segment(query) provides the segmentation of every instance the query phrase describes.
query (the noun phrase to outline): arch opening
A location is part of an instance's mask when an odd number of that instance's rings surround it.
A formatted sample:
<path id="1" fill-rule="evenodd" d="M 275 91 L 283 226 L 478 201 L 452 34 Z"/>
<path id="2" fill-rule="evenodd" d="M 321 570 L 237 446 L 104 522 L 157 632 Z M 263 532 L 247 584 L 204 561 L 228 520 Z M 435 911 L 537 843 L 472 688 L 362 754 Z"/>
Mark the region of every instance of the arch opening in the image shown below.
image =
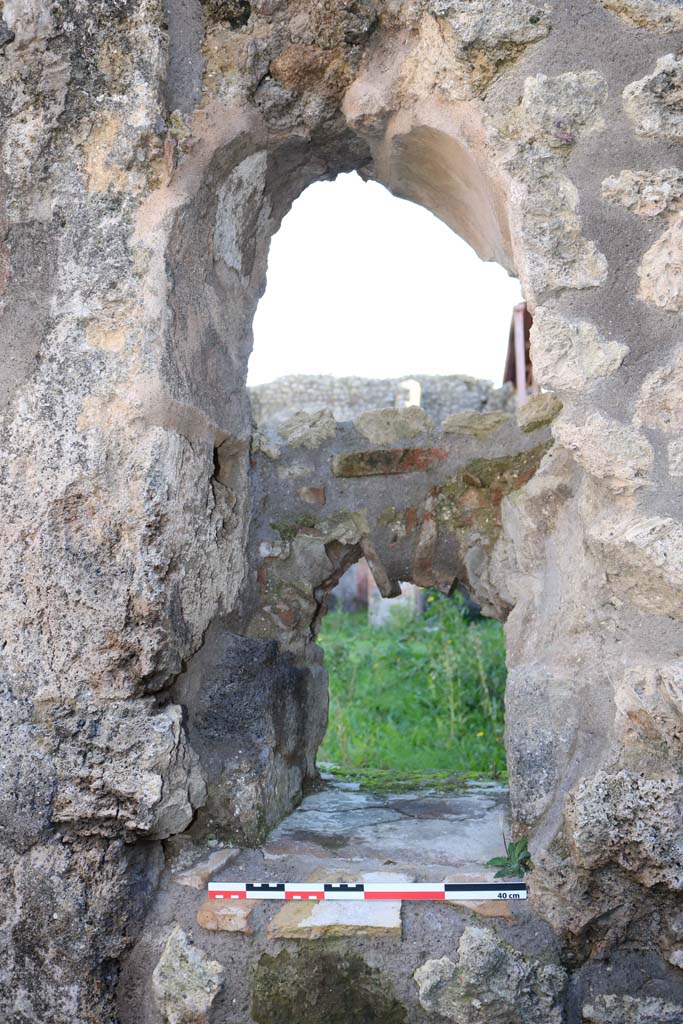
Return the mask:
<path id="1" fill-rule="evenodd" d="M 519 298 L 518 285 L 499 266 L 485 265 L 450 228 L 461 223 L 464 209 L 441 207 L 439 220 L 420 206 L 397 199 L 379 184 L 346 174 L 334 181 L 312 185 L 294 204 L 271 243 L 268 288 L 254 319 L 256 340 L 248 379 L 255 432 L 251 455 L 252 512 L 249 577 L 238 616 L 228 626 L 245 637 L 276 642 L 284 674 L 259 672 L 274 680 L 272 694 L 286 688 L 293 742 L 270 748 L 250 798 L 255 810 L 239 828 L 239 840 L 257 841 L 318 778 L 317 753 L 327 727 L 327 680 L 316 639 L 330 602 L 338 601 L 340 579 L 361 569 L 379 590 L 379 603 L 409 589 L 416 610 L 428 588 L 448 595 L 458 586 L 472 593 L 485 614 L 504 618 L 507 610 L 486 570 L 500 525 L 500 501 L 535 471 L 546 441 L 523 435 L 514 422 L 515 389 L 502 385 L 511 308 Z M 483 774 L 497 777 L 503 772 L 501 702 L 481 729 L 459 722 L 460 740 L 474 730 L 469 759 L 454 762 L 452 775 Z M 226 821 L 226 781 L 235 771 L 224 764 L 218 770 L 220 799 L 199 813 L 197 828 L 229 831 L 234 821 L 233 802 Z M 450 753 L 456 745 L 456 675 L 452 673 L 447 689 Z M 410 163 L 419 151 L 400 145 L 402 187 L 408 192 Z M 485 228 L 476 241 L 490 252 L 492 214 L 488 208 Z M 486 700 L 486 677 L 466 681 Z M 429 632 L 436 616 L 415 617 Z M 304 330 L 301 319 L 308 304 L 314 312 Z M 502 635 L 498 634 L 498 662 L 504 659 Z M 439 714 L 439 698 L 433 699 L 429 714 Z M 289 239 L 298 216 L 304 226 Z M 284 372 L 314 368 L 328 373 Z M 427 201 L 417 182 L 415 198 Z M 459 352 L 472 359 L 459 366 Z M 445 757 L 434 767 L 443 773 Z M 222 822 L 215 814 L 222 800 Z"/>
<path id="2" fill-rule="evenodd" d="M 201 368 L 210 338 L 225 333 L 232 356 L 246 371 L 252 319 L 257 326 L 253 367 L 268 377 L 297 333 L 297 313 L 273 314 L 275 346 L 260 357 L 258 302 L 266 289 L 266 263 L 309 194 L 328 195 L 338 188 L 353 190 L 337 218 L 353 252 L 361 248 L 368 277 L 385 261 L 389 287 L 383 305 L 362 280 L 367 299 L 361 316 L 394 304 L 400 309 L 392 331 L 403 331 L 402 357 L 381 320 L 366 330 L 349 327 L 364 355 L 388 341 L 381 356 L 395 377 L 358 376 L 353 380 L 325 375 L 322 397 L 309 373 L 292 394 L 290 374 L 284 394 L 267 382 L 250 388 L 251 412 L 238 389 L 229 394 L 244 436 L 216 437 L 214 456 L 217 499 L 229 502 L 249 484 L 245 574 L 236 603 L 213 619 L 215 629 L 173 689 L 178 701 L 188 706 L 192 747 L 201 748 L 207 702 L 220 702 L 220 659 L 233 666 L 233 637 L 273 644 L 273 670 L 246 671 L 242 683 L 256 692 L 262 718 L 249 755 L 238 741 L 232 754 L 224 756 L 218 729 L 207 746 L 208 798 L 192 826 L 197 834 L 219 834 L 256 843 L 319 777 L 315 758 L 327 724 L 327 682 L 315 640 L 331 586 L 361 554 L 384 596 L 396 593 L 400 582 L 448 593 L 458 584 L 468 591 L 487 615 L 504 619 L 510 605 L 488 567 L 501 526 L 501 501 L 533 475 L 547 446 L 547 430 L 526 434 L 515 422 L 513 392 L 459 372 L 457 351 L 470 352 L 492 308 L 491 290 L 504 291 L 491 327 L 490 376 L 502 377 L 511 307 L 520 295 L 501 267 L 483 264 L 453 230 L 461 232 L 487 258 L 511 264 L 504 207 L 476 138 L 447 142 L 462 126 L 434 126 L 422 136 L 411 123 L 397 121 L 382 149 L 371 155 L 354 139 L 330 157 L 292 139 L 267 150 L 246 141 L 215 154 L 196 202 L 196 231 L 183 231 L 175 254 L 176 294 L 183 300 L 177 323 L 192 326 Z M 388 232 L 400 211 L 428 223 L 439 258 L 427 286 L 452 303 L 441 307 L 439 330 L 422 323 L 406 332 L 403 299 L 416 291 L 409 270 L 433 244 L 424 240 L 411 247 L 408 229 Z M 457 335 L 452 326 L 463 313 L 458 290 L 473 292 L 451 270 L 461 260 L 480 276 L 473 316 Z M 361 195 L 390 209 L 373 238 L 363 234 L 371 220 L 367 209 L 361 209 L 362 226 L 350 224 Z M 202 230 L 210 240 L 202 293 L 188 269 L 202 252 L 197 240 Z M 439 337 L 432 373 L 419 373 L 425 333 Z M 226 700 L 226 720 L 235 736 L 247 711 Z M 308 288 L 322 266 L 321 243 L 311 243 L 314 271 L 299 273 Z M 287 741 L 272 719 L 282 704 L 292 724 Z M 326 226 L 325 250 L 330 250 L 329 219 L 314 211 L 309 220 Z M 231 778 L 247 779 L 237 800 L 230 795 Z M 334 411 L 340 378 L 346 393 L 340 410 Z M 385 244 L 384 256 L 374 254 L 370 245 L 379 237 Z M 347 350 L 342 343 L 317 345 L 317 351 Z M 437 175 L 430 193 L 425 159 Z M 226 296 L 232 315 L 227 319 L 219 297 Z M 378 181 L 412 202 L 393 197 Z M 366 180 L 344 173 L 356 167 Z M 473 174 L 479 161 L 485 173 Z"/>

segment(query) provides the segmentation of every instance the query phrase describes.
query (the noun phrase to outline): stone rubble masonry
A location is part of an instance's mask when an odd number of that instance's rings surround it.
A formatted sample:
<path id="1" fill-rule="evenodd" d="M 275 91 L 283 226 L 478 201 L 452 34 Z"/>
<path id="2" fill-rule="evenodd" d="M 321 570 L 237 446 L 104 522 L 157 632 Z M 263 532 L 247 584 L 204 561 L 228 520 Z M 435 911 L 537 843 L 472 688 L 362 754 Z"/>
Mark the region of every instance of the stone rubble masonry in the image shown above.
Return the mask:
<path id="1" fill-rule="evenodd" d="M 438 427 L 445 417 L 455 412 L 512 410 L 515 400 L 511 385 L 495 389 L 489 382 L 464 376 L 430 376 L 416 374 L 405 378 L 387 379 L 301 375 L 286 376 L 269 383 L 249 387 L 249 393 L 254 419 L 259 430 L 277 427 L 291 416 L 292 410 L 313 413 L 323 409 L 329 409 L 337 422 L 360 420 L 360 414 L 398 407 L 409 395 L 409 386 L 419 384 L 419 405 Z M 506 338 L 500 337 L 501 369 L 505 353 Z"/>
<path id="2" fill-rule="evenodd" d="M 502 941 L 491 929 L 471 926 L 465 929 L 459 943 L 457 965 L 447 957 L 437 960 L 429 960 L 416 970 L 414 977 L 418 988 L 421 1007 L 460 1024 L 488 1024 L 492 1021 L 505 1021 L 509 1024 L 563 1024 L 563 997 L 568 975 L 561 966 L 521 954 Z"/>
<path id="3" fill-rule="evenodd" d="M 460 582 L 505 623 L 507 646 L 506 738 L 514 835 L 529 834 L 531 910 L 555 930 L 574 983 L 628 951 L 630 970 L 610 973 L 579 1003 L 606 1015 L 597 996 L 624 1000 L 637 964 L 658 971 L 658 1001 L 682 1004 L 675 913 L 680 832 L 680 623 L 683 605 L 680 421 L 681 212 L 676 148 L 683 136 L 683 67 L 678 0 L 357 0 L 346 4 L 308 0 L 5 1 L 0 18 L 0 623 L 0 872 L 6 896 L 0 931 L 0 1019 L 81 1024 L 158 1020 L 151 969 L 137 989 L 127 979 L 136 956 L 160 956 L 166 938 L 147 925 L 167 845 L 178 834 L 256 844 L 317 778 L 315 757 L 328 717 L 326 675 L 315 639 L 329 588 L 365 550 L 388 589 L 401 580 L 448 588 Z M 513 418 L 485 436 L 441 430 L 451 413 L 510 413 L 509 396 L 460 379 L 461 405 L 430 393 L 429 377 L 419 378 L 433 432 L 376 445 L 352 425 L 368 407 L 322 416 L 335 403 L 289 404 L 290 437 L 254 428 L 246 381 L 254 312 L 265 288 L 269 241 L 303 188 L 352 169 L 428 209 L 478 251 L 518 277 L 534 320 L 532 354 L 541 388 L 562 403 L 562 411 L 528 434 Z M 405 979 L 400 999 L 361 958 L 280 955 L 283 969 L 354 986 L 357 1012 L 397 1021 L 420 1012 Z M 169 1011 L 190 1014 L 220 981 L 199 952 L 203 942 L 232 985 L 223 939 L 192 923 L 197 957 L 186 950 L 188 991 L 171 997 Z M 272 963 L 263 964 L 254 1020 L 265 1020 L 282 993 Z M 411 468 L 411 472 L 334 476 L 333 458 L 354 464 Z M 527 1015 L 553 1020 L 558 1002 L 551 977 Z M 223 988 L 213 1013 L 249 1020 Z M 376 409 L 397 405 L 394 383 Z"/>

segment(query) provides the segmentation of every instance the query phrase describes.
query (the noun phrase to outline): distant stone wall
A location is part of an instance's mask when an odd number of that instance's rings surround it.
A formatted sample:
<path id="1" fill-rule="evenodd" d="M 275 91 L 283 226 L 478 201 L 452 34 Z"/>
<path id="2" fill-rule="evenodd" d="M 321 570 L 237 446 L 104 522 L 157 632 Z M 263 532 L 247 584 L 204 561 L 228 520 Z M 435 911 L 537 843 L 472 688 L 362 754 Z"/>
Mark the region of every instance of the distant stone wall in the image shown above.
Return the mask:
<path id="1" fill-rule="evenodd" d="M 249 389 L 254 419 L 258 425 L 277 425 L 286 421 L 294 411 L 315 412 L 327 407 L 338 422 L 350 422 L 362 413 L 378 409 L 399 407 L 409 404 L 420 404 L 437 426 L 452 412 L 512 411 L 514 404 L 514 392 L 510 384 L 495 389 L 491 382 L 460 375 L 422 375 L 385 379 L 304 375 L 290 375 Z M 419 386 L 419 403 L 411 399 L 415 381 Z"/>

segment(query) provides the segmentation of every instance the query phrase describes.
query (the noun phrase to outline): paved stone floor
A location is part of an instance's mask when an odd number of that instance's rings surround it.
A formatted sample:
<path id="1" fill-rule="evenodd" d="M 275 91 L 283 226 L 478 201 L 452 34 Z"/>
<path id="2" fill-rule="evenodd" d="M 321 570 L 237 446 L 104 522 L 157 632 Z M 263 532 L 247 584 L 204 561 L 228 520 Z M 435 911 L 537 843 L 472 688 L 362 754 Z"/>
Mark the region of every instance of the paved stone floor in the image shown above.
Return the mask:
<path id="1" fill-rule="evenodd" d="M 216 840 L 198 844 L 187 834 L 165 843 L 167 864 L 141 938 L 126 961 L 119 1010 L 121 1024 L 162 1024 L 150 986 L 153 972 L 174 936 L 190 943 L 196 957 L 222 964 L 226 980 L 215 1002 L 213 1019 L 229 1024 L 250 1022 L 254 978 L 281 954 L 294 970 L 307 974 L 306 957 L 323 948 L 344 962 L 360 957 L 370 971 L 378 971 L 409 1011 L 410 1024 L 430 1024 L 436 1018 L 419 1005 L 414 973 L 428 958 L 456 957 L 459 939 L 468 926 L 485 926 L 536 954 L 555 957 L 556 941 L 548 927 L 534 919 L 528 904 L 505 901 L 468 902 L 330 901 L 326 902 L 224 901 L 206 899 L 208 881 L 490 881 L 494 874 L 485 861 L 503 852 L 502 828 L 507 829 L 508 802 L 505 788 L 490 784 L 471 784 L 447 791 L 426 790 L 374 795 L 353 785 L 328 780 L 323 790 L 307 797 L 296 811 L 281 823 L 259 849 L 233 849 Z"/>
<path id="2" fill-rule="evenodd" d="M 480 870 L 486 861 L 502 852 L 501 828 L 507 817 L 507 794 L 504 788 L 491 784 L 471 784 L 456 792 L 444 793 L 430 791 L 406 792 L 395 795 L 378 795 L 361 791 L 356 785 L 328 780 L 325 789 L 304 799 L 299 808 L 276 828 L 263 849 L 267 859 L 286 855 L 378 867 L 390 863 L 426 874 L 425 881 L 435 880 L 440 869 Z"/>
<path id="3" fill-rule="evenodd" d="M 361 791 L 357 785 L 328 779 L 324 789 L 307 797 L 297 810 L 276 828 L 259 852 L 262 866 L 259 878 L 253 876 L 258 863 L 252 851 L 232 851 L 216 846 L 210 857 L 176 872 L 174 881 L 202 890 L 211 876 L 213 880 L 348 881 L 427 881 L 491 879 L 493 874 L 485 862 L 503 851 L 502 829 L 507 832 L 507 790 L 494 784 L 471 784 L 452 792 L 419 791 L 380 795 Z M 279 908 L 268 924 L 268 938 L 315 938 L 359 933 L 401 936 L 401 906 L 399 902 L 359 903 L 336 901 L 332 903 L 290 903 Z M 207 930 L 251 932 L 251 906 L 236 903 L 222 904 L 207 900 L 198 912 L 197 922 Z M 486 916 L 508 916 L 509 910 L 505 903 L 489 902 L 466 908 Z"/>

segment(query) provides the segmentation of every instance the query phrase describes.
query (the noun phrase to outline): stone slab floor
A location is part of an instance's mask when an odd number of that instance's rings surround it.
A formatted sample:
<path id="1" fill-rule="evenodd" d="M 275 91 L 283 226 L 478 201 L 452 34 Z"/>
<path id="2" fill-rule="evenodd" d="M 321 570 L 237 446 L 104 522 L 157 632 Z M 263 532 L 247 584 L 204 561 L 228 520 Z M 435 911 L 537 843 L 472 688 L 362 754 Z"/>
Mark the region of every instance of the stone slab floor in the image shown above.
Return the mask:
<path id="1" fill-rule="evenodd" d="M 273 831 L 261 849 L 236 850 L 213 840 L 199 846 L 186 836 L 167 844 L 167 864 L 148 928 L 126 963 L 120 1016 L 122 1024 L 159 1024 L 165 1019 L 159 979 L 153 981 L 154 968 L 178 936 L 218 974 L 218 964 L 224 970 L 212 1001 L 208 1019 L 226 1024 L 284 1019 L 275 1008 L 290 996 L 272 995 L 273 978 L 267 979 L 266 1007 L 254 1004 L 254 985 L 268 966 L 277 963 L 277 985 L 297 963 L 305 973 L 309 952 L 319 960 L 321 947 L 338 962 L 360 961 L 388 983 L 391 992 L 387 1020 L 403 1019 L 394 1006 L 408 1007 L 410 1022 L 441 1020 L 420 1007 L 413 973 L 427 958 L 454 957 L 460 936 L 468 925 L 484 924 L 529 952 L 554 958 L 558 953 L 552 931 L 531 917 L 527 906 L 494 901 L 480 904 L 311 902 L 301 903 L 207 901 L 205 888 L 209 880 L 250 881 L 362 880 L 391 881 L 491 880 L 493 872 L 485 867 L 486 860 L 503 852 L 502 827 L 507 834 L 507 791 L 494 784 L 474 784 L 452 792 L 419 791 L 377 795 L 359 790 L 356 786 L 327 780 L 324 790 L 306 797 L 300 807 Z M 303 1008 L 299 1015 L 300 1024 L 309 1020 Z M 178 983 L 182 966 L 172 972 Z M 359 1014 L 358 1021 L 376 1017 Z"/>

